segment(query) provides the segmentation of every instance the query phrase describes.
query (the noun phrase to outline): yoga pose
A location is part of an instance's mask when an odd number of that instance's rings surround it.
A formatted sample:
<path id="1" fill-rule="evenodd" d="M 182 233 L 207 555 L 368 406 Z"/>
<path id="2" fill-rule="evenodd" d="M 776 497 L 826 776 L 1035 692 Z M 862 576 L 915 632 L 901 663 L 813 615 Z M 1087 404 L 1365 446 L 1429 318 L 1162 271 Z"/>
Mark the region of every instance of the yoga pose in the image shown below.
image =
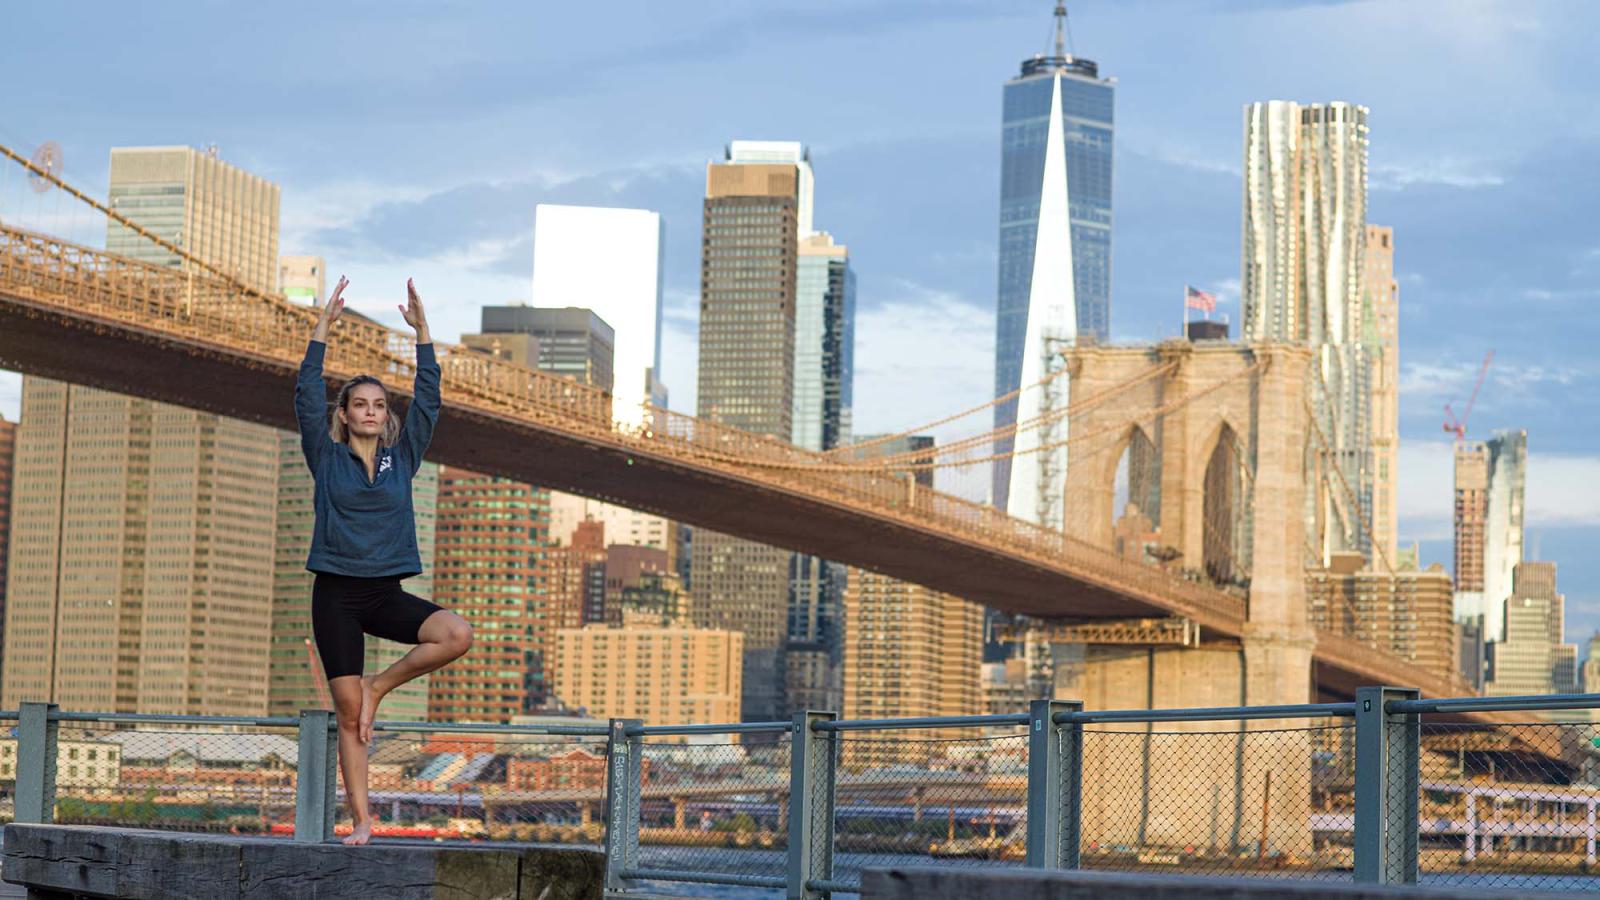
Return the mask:
<path id="1" fill-rule="evenodd" d="M 354 827 L 344 844 L 368 844 L 373 824 L 368 804 L 368 745 L 379 703 L 388 692 L 461 656 L 472 646 L 471 626 L 459 616 L 402 589 L 401 580 L 421 573 L 410 486 L 429 444 L 440 408 L 440 374 L 420 297 L 408 278 L 408 303 L 399 307 L 416 334 L 416 360 L 413 398 L 402 426 L 392 414 L 389 392 L 377 378 L 363 374 L 344 383 L 330 416 L 322 367 L 329 329 L 340 317 L 347 280 L 341 277 L 318 320 L 297 378 L 295 402 L 303 452 L 315 482 L 315 529 L 306 568 L 315 574 L 312 601 L 313 633 L 333 698 L 338 726 L 338 756 Z M 363 673 L 365 633 L 416 646 L 376 676 Z"/>

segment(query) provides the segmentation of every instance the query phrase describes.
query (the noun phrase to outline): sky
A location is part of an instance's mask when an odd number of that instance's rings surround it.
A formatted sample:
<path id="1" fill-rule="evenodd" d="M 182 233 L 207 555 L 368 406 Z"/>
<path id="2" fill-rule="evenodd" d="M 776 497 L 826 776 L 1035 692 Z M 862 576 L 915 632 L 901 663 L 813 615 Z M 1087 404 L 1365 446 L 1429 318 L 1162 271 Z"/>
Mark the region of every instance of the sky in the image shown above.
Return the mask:
<path id="1" fill-rule="evenodd" d="M 475 330 L 480 305 L 538 299 L 530 295 L 534 204 L 548 202 L 653 208 L 666 219 L 664 378 L 676 409 L 694 410 L 699 224 L 705 165 L 732 139 L 803 140 L 816 171 L 816 223 L 849 247 L 858 282 L 856 431 L 902 430 L 992 396 L 1001 87 L 1025 57 L 1049 49 L 1052 0 L 846 0 L 564 3 L 389 2 L 234 4 L 217 1 L 98 6 L 92 28 L 39 3 L 10 9 L 0 49 L 28 86 L 0 98 L 0 142 L 25 150 L 51 139 L 63 146 L 66 179 L 103 197 L 110 146 L 216 144 L 223 158 L 282 186 L 282 252 L 324 255 L 331 272 L 349 275 L 351 306 L 396 326 L 405 277 L 415 276 L 440 339 Z M 1352 101 L 1370 108 L 1369 222 L 1394 226 L 1401 313 L 1401 542 L 1420 542 L 1424 562 L 1450 563 L 1451 463 L 1442 405 L 1464 402 L 1486 351 L 1496 355 L 1469 422 L 1472 437 L 1514 427 L 1529 431 L 1528 554 L 1558 561 L 1572 641 L 1600 630 L 1600 382 L 1596 306 L 1600 301 L 1600 78 L 1594 77 L 1591 35 L 1600 32 L 1600 5 L 1573 0 L 1359 2 L 1082 0 L 1070 3 L 1071 50 L 1116 79 L 1112 334 L 1115 341 L 1151 341 L 1176 334 L 1185 283 L 1220 293 L 1219 313 L 1237 319 L 1243 105 L 1256 100 Z M 62 219 L 61 229 L 99 230 L 95 220 L 0 184 L 0 220 Z M 20 378 L 0 372 L 0 415 L 18 416 Z"/>

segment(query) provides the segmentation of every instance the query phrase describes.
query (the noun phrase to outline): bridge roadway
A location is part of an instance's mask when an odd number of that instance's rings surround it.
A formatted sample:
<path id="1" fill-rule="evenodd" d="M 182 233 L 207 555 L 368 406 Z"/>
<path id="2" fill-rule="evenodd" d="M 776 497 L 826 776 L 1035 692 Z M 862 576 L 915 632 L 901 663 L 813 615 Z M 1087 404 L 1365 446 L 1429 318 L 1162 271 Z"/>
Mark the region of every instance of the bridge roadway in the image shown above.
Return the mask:
<path id="1" fill-rule="evenodd" d="M 1049 618 L 1099 619 L 1182 616 L 1198 624 L 1205 642 L 1234 641 L 1244 629 L 1246 599 L 1117 557 L 1113 552 L 887 473 L 829 469 L 830 460 L 778 441 L 652 407 L 644 428 L 614 426 L 609 395 L 601 391 L 462 349 L 440 345 L 445 407 L 428 457 L 433 461 L 559 489 L 888 574 L 1010 612 Z M 293 430 L 292 382 L 316 313 L 212 276 L 156 266 L 0 225 L 0 367 L 121 392 Z M 1414 684 L 1429 696 L 1460 695 L 1461 686 L 1352 640 L 1329 634 L 1320 636 L 1313 668 L 1323 697 L 1349 698 L 1360 684 Z M 408 337 L 349 314 L 335 329 L 326 364 L 331 385 L 363 371 L 383 376 L 405 405 L 414 364 Z"/>

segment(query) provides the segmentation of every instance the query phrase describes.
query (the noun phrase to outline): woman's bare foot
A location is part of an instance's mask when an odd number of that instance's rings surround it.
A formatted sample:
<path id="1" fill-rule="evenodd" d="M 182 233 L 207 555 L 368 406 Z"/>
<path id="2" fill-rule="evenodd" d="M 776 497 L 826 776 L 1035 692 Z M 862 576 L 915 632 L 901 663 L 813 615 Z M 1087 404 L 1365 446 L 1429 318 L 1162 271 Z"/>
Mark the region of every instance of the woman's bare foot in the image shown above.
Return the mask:
<path id="1" fill-rule="evenodd" d="M 367 844 L 371 841 L 372 823 L 370 819 L 364 822 L 353 823 L 352 833 L 343 839 L 342 844 L 353 846 Z"/>
<path id="2" fill-rule="evenodd" d="M 381 699 L 375 692 L 372 676 L 364 676 L 361 680 L 362 700 L 358 723 L 358 735 L 361 742 L 368 745 L 371 741 L 374 721 L 378 705 Z"/>

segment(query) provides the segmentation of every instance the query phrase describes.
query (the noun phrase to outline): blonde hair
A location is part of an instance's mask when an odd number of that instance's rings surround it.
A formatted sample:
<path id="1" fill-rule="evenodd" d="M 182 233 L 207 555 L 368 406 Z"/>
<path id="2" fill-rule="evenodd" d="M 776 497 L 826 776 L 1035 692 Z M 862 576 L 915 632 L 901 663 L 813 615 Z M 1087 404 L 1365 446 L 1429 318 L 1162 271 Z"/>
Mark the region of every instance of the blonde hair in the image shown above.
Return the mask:
<path id="1" fill-rule="evenodd" d="M 392 395 L 378 378 L 368 375 L 359 375 L 345 382 L 330 413 L 329 436 L 335 443 L 348 444 L 348 427 L 338 416 L 339 410 L 347 408 L 350 396 L 355 388 L 367 384 L 375 385 L 383 391 L 386 408 L 388 415 L 378 440 L 379 446 L 383 448 L 392 446 L 397 443 L 401 427 L 400 422 L 393 409 Z"/>

